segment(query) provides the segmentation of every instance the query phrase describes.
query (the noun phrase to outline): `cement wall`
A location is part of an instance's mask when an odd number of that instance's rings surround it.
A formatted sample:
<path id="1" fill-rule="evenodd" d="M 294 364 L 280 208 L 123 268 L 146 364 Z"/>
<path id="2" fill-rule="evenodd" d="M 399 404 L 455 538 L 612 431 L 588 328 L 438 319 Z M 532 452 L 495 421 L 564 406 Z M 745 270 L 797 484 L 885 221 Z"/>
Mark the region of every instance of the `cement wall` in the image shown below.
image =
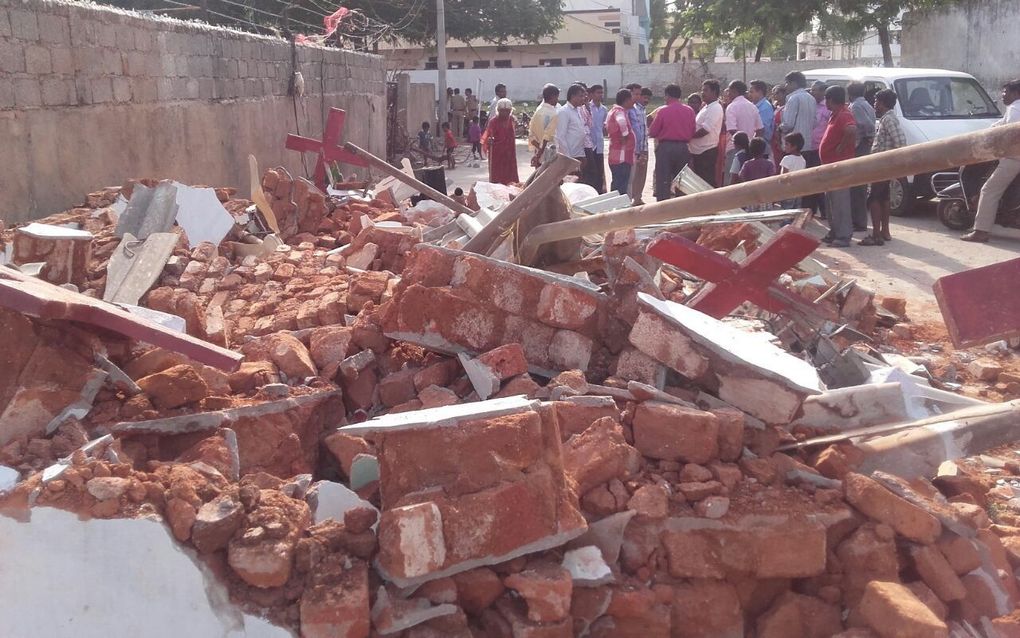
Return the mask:
<path id="1" fill-rule="evenodd" d="M 398 84 L 398 123 L 402 130 L 396 132 L 397 135 L 405 135 L 412 140 L 420 128 L 422 122 L 428 121 L 435 125 L 436 115 L 436 89 L 434 84 L 428 83 L 413 83 L 407 74 L 403 73 L 396 76 Z"/>
<path id="2" fill-rule="evenodd" d="M 904 19 L 901 38 L 902 46 L 902 65 L 941 68 L 966 72 L 974 75 L 997 99 L 999 87 L 1005 82 L 1020 77 L 1017 61 L 1020 57 L 1020 37 L 1017 32 L 1020 21 L 1020 3 L 1016 0 L 967 0 L 949 8 L 938 11 L 907 14 Z"/>
<path id="3" fill-rule="evenodd" d="M 648 86 L 659 94 L 667 84 L 679 82 L 686 93 L 697 90 L 704 79 L 713 78 L 728 81 L 735 79 L 761 79 L 771 84 L 781 82 L 786 73 L 792 70 L 804 70 L 827 67 L 833 65 L 817 62 L 747 62 L 746 67 L 742 62 L 724 63 L 689 61 L 685 63 L 665 64 L 632 64 L 566 67 L 447 70 L 447 86 L 476 89 L 478 78 L 482 79 L 482 96 L 486 103 L 491 99 L 493 86 L 498 83 L 506 83 L 511 100 L 535 102 L 545 84 L 550 82 L 564 88 L 575 81 L 606 85 L 610 96 L 621 87 L 633 82 Z M 438 85 L 437 70 L 415 70 L 407 72 L 412 82 L 426 82 Z"/>
<path id="4" fill-rule="evenodd" d="M 305 96 L 294 101 L 287 93 L 292 70 L 290 44 L 282 39 L 245 34 L 231 30 L 71 2 L 0 0 L 0 166 L 0 219 L 9 223 L 36 218 L 79 204 L 88 192 L 133 177 L 166 177 L 188 183 L 238 187 L 240 195 L 248 195 L 247 154 L 254 154 L 262 167 L 283 165 L 297 174 L 305 174 L 298 154 L 283 149 L 288 132 L 320 137 L 325 110 L 334 106 L 349 111 L 344 138 L 383 156 L 385 152 L 385 74 L 382 57 L 299 45 L 297 69 L 305 76 Z"/>

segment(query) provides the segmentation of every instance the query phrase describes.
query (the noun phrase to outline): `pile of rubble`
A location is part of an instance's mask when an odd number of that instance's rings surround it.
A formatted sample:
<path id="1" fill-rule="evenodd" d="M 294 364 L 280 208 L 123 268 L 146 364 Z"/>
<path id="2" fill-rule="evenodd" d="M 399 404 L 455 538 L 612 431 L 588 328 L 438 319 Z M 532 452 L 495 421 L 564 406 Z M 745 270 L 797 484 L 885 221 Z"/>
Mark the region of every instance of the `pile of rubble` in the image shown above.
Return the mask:
<path id="1" fill-rule="evenodd" d="M 588 274 L 567 276 L 422 241 L 452 217 L 417 220 L 404 205 L 351 191 L 328 197 L 303 180 L 272 168 L 261 184 L 281 232 L 267 236 L 256 207 L 223 188 L 212 192 L 232 221 L 218 241 L 191 241 L 179 194 L 176 217 L 144 236 L 123 229 L 138 191 L 157 197 L 166 182 L 144 181 L 90 195 L 88 205 L 0 235 L 14 262 L 41 279 L 35 284 L 0 268 L 0 411 L 0 512 L 29 521 L 45 506 L 94 519 L 161 519 L 243 610 L 302 636 L 759 636 L 1019 636 L 1020 516 L 1015 515 L 1020 458 L 1014 451 L 948 465 L 907 443 L 893 451 L 854 439 L 858 428 L 896 437 L 909 422 L 932 418 L 946 448 L 954 435 L 937 414 L 952 399 L 901 372 L 876 385 L 822 383 L 818 352 L 801 349 L 811 318 L 775 327 L 771 314 L 719 321 L 684 304 L 698 288 L 688 275 L 649 256 L 635 231 L 607 235 Z M 848 326 L 856 336 L 901 323 L 905 309 L 876 307 L 869 292 L 794 269 L 780 283 L 816 316 Z M 845 333 L 832 335 L 826 382 L 841 361 L 876 361 L 877 351 Z M 703 235 L 703 244 L 732 250 L 759 235 L 743 225 Z M 145 290 L 118 309 L 100 302 L 115 283 L 119 290 Z M 127 276 L 116 274 L 118 257 L 135 260 Z M 173 235 L 160 250 L 148 243 L 162 233 Z M 137 265 L 144 248 L 156 265 Z"/>

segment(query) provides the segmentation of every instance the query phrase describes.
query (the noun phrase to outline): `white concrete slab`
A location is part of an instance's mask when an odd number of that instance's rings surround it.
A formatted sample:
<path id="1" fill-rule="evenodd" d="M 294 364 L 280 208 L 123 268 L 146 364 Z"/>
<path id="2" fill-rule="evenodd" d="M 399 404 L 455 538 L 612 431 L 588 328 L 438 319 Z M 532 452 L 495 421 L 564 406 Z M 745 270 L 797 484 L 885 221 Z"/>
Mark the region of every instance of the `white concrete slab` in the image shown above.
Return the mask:
<path id="1" fill-rule="evenodd" d="M 375 432 L 395 431 L 423 427 L 443 427 L 452 426 L 465 419 L 475 419 L 490 418 L 537 408 L 539 402 L 521 395 L 478 402 L 445 406 L 415 411 L 384 415 L 362 423 L 340 427 L 338 431 L 359 436 Z"/>
<path id="2" fill-rule="evenodd" d="M 737 330 L 714 318 L 686 306 L 672 302 L 660 300 L 644 293 L 638 293 L 639 300 L 654 310 L 666 320 L 678 325 L 699 344 L 710 349 L 718 355 L 737 364 L 747 366 L 767 378 L 781 381 L 795 388 L 812 393 L 821 392 L 822 386 L 817 371 L 811 364 L 790 354 L 770 341 L 771 336 L 766 333 L 754 333 Z"/>
<path id="3" fill-rule="evenodd" d="M 165 524 L 152 519 L 79 520 L 75 514 L 51 508 L 35 508 L 30 522 L 24 523 L 0 516 L 0 536 L 3 540 L 3 560 L 0 564 L 0 614 L 5 638 L 31 638 L 74 635 L 78 638 L 107 638 L 111 636 L 145 636 L 149 638 L 176 638 L 187 636 L 238 638 L 292 638 L 292 632 L 245 613 L 230 603 L 226 589 L 196 558 L 193 551 L 176 543 Z"/>
<path id="4" fill-rule="evenodd" d="M 306 498 L 312 506 L 315 524 L 320 523 L 325 520 L 332 519 L 343 524 L 345 512 L 360 507 L 367 507 L 375 509 L 374 505 L 358 496 L 354 491 L 339 483 L 328 481 L 320 481 L 312 485 Z"/>
<path id="5" fill-rule="evenodd" d="M 4 465 L 0 465 L 0 495 L 1 495 L 12 490 L 19 480 L 20 476 L 19 472 L 13 468 Z"/>
<path id="6" fill-rule="evenodd" d="M 217 198 L 213 188 L 195 188 L 174 182 L 177 189 L 176 201 L 178 208 L 176 221 L 186 232 L 189 243 L 193 247 L 204 241 L 208 241 L 216 245 L 220 243 L 234 225 L 234 220 Z"/>
<path id="7" fill-rule="evenodd" d="M 72 239 L 85 240 L 93 238 L 93 234 L 89 231 L 70 228 L 65 226 L 58 226 L 34 222 L 22 227 L 16 231 L 36 238 L 49 239 Z"/>

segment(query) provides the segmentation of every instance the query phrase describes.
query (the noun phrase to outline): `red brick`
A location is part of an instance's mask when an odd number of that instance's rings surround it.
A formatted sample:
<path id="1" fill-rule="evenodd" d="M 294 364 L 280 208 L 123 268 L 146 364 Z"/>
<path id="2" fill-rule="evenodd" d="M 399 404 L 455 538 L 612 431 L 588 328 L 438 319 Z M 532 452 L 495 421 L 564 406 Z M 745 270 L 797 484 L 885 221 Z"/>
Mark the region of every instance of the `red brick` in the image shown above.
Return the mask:
<path id="1" fill-rule="evenodd" d="M 881 635 L 891 635 L 890 630 L 895 627 L 895 635 L 904 638 L 948 638 L 949 634 L 947 626 L 907 588 L 897 583 L 873 581 L 866 588 L 857 611 L 870 627 Z"/>
<path id="2" fill-rule="evenodd" d="M 937 519 L 926 511 L 896 495 L 869 477 L 854 473 L 848 473 L 844 479 L 846 498 L 853 506 L 869 517 L 889 525 L 906 538 L 925 544 L 933 544 L 941 532 L 941 525 Z"/>
<path id="3" fill-rule="evenodd" d="M 646 457 L 664 460 L 691 462 L 705 464 L 718 456 L 718 418 L 711 413 L 662 402 L 649 401 L 639 405 L 635 413 L 633 423 L 635 447 Z"/>
<path id="4" fill-rule="evenodd" d="M 672 622 L 677 638 L 744 638 L 744 622 L 742 609 L 736 591 L 732 585 L 726 582 L 709 580 L 695 580 L 675 586 L 672 608 Z"/>
<path id="5" fill-rule="evenodd" d="M 499 347 L 477 356 L 477 361 L 486 365 L 493 370 L 500 380 L 505 380 L 515 376 L 527 373 L 528 365 L 522 346 L 517 343 L 511 343 Z"/>
<path id="6" fill-rule="evenodd" d="M 505 586 L 518 592 L 527 601 L 528 619 L 534 622 L 557 622 L 569 616 L 572 588 L 572 580 L 569 572 L 565 568 L 551 564 L 529 569 L 509 576 L 504 579 Z"/>
<path id="7" fill-rule="evenodd" d="M 169 409 L 197 402 L 209 395 L 208 385 L 198 372 L 191 365 L 179 365 L 138 380 L 138 385 L 148 396 L 154 405 L 160 409 Z"/>

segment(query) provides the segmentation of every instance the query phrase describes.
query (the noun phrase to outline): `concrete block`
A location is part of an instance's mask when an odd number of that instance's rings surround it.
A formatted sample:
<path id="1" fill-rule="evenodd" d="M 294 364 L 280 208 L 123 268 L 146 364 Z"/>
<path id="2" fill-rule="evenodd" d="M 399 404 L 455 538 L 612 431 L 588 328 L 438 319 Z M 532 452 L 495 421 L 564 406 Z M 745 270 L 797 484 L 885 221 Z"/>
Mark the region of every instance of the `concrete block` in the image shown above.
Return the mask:
<path id="1" fill-rule="evenodd" d="M 8 11 L 5 9 L 0 9 L 0 37 L 10 37 L 12 34 L 11 29 L 11 25 Z"/>
<path id="2" fill-rule="evenodd" d="M 127 74 L 131 76 L 142 76 L 147 74 L 148 58 L 150 57 L 137 51 L 128 52 L 124 57 L 124 68 Z"/>
<path id="3" fill-rule="evenodd" d="M 39 37 L 42 42 L 51 45 L 70 47 L 71 42 L 70 35 L 70 25 L 69 20 L 66 16 L 50 15 L 43 14 L 38 16 L 39 32 Z"/>
<path id="4" fill-rule="evenodd" d="M 90 80 L 91 98 L 91 102 L 94 104 L 110 102 L 113 100 L 113 93 L 112 82 L 110 78 L 97 78 Z"/>
<path id="5" fill-rule="evenodd" d="M 130 102 L 132 98 L 131 83 L 130 79 L 123 77 L 117 77 L 112 79 L 113 93 L 114 101 L 119 102 Z"/>
<path id="6" fill-rule="evenodd" d="M 70 49 L 62 48 L 54 48 L 49 50 L 52 73 L 71 75 L 74 71 L 74 63 Z"/>
<path id="7" fill-rule="evenodd" d="M 0 82 L 0 109 L 7 108 L 11 108 L 15 106 L 15 95 L 13 85 L 9 82 Z"/>
<path id="8" fill-rule="evenodd" d="M 24 52 L 26 73 L 36 75 L 51 74 L 51 62 L 49 49 L 43 46 L 31 45 L 24 48 Z"/>
<path id="9" fill-rule="evenodd" d="M 0 72 L 7 73 L 21 73 L 25 72 L 25 60 L 24 49 L 19 43 L 9 42 L 0 42 Z"/>
<path id="10" fill-rule="evenodd" d="M 64 79 L 53 78 L 49 79 L 44 79 L 41 84 L 41 97 L 43 105 L 50 106 L 71 105 L 76 103 L 76 98 L 74 82 L 71 78 Z"/>
<path id="11" fill-rule="evenodd" d="M 96 36 L 97 44 L 103 47 L 116 47 L 116 35 L 117 27 L 113 24 L 106 23 L 98 25 L 96 31 Z"/>
<path id="12" fill-rule="evenodd" d="M 117 31 L 116 38 L 116 43 L 117 49 L 124 53 L 126 53 L 135 49 L 135 39 L 134 30 L 126 28 Z"/>
<path id="13" fill-rule="evenodd" d="M 115 49 L 110 49 L 101 51 L 102 73 L 112 75 L 122 75 L 124 66 L 121 53 Z"/>
<path id="14" fill-rule="evenodd" d="M 154 40 L 153 33 L 148 30 L 139 29 L 134 31 L 134 49 L 143 52 L 150 51 L 153 47 Z"/>
<path id="15" fill-rule="evenodd" d="M 11 9 L 9 13 L 9 17 L 12 36 L 17 39 L 29 41 L 38 41 L 40 36 L 39 29 L 39 22 L 37 18 L 36 12 L 28 10 Z"/>
<path id="16" fill-rule="evenodd" d="M 40 83 L 37 79 L 17 79 L 13 81 L 14 87 L 15 104 L 19 107 L 36 107 L 42 105 L 42 99 Z"/>
<path id="17" fill-rule="evenodd" d="M 86 105 L 92 103 L 92 92 L 91 83 L 87 78 L 81 77 L 77 77 L 74 81 L 76 103 L 79 105 Z"/>

